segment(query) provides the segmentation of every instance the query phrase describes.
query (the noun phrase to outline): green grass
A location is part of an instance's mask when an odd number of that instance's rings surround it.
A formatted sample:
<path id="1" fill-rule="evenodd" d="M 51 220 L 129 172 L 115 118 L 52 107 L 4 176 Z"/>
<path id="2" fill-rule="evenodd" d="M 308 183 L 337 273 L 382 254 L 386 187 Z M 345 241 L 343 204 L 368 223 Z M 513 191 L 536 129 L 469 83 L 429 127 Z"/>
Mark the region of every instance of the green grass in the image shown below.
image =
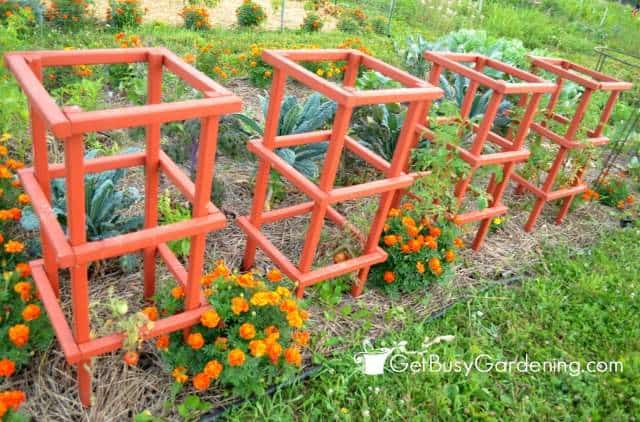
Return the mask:
<path id="1" fill-rule="evenodd" d="M 457 360 L 472 362 L 478 355 L 486 354 L 497 360 L 524 359 L 527 354 L 529 361 L 578 361 L 584 366 L 589 361 L 621 361 L 624 371 L 617 373 L 582 373 L 574 377 L 569 373 L 516 373 L 472 371 L 469 377 L 461 373 L 387 373 L 377 377 L 361 374 L 352 357 L 359 347 L 330 359 L 324 363 L 321 375 L 303 385 L 297 385 L 278 392 L 273 398 L 263 398 L 232 411 L 227 416 L 234 420 L 249 420 L 267 416 L 272 420 L 322 420 L 335 418 L 344 420 L 475 419 L 592 419 L 626 420 L 640 413 L 640 331 L 637 275 L 640 271 L 640 231 L 615 231 L 590 250 L 578 254 L 564 249 L 548 249 L 541 271 L 543 275 L 512 287 L 496 287 L 450 309 L 441 320 L 407 321 L 405 329 L 383 339 L 388 343 L 403 340 L 409 341 L 408 350 L 418 349 L 424 336 L 455 335 L 453 343 L 436 345 L 431 350 L 439 355 L 442 362 Z"/>

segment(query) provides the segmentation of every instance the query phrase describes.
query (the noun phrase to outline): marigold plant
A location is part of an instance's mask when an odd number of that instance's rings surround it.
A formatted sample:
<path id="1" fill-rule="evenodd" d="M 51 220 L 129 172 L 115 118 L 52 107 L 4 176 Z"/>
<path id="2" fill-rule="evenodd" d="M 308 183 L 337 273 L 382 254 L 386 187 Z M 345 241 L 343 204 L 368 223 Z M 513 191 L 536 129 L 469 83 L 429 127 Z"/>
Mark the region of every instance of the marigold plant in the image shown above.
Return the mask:
<path id="1" fill-rule="evenodd" d="M 215 384 L 232 387 L 235 394 L 243 396 L 262 394 L 269 385 L 292 376 L 302 364 L 302 351 L 309 343 L 309 332 L 304 329 L 309 315 L 293 293 L 293 285 L 277 271 L 269 271 L 264 278 L 256 273 L 232 273 L 222 262 L 218 262 L 214 271 L 204 276 L 201 281 L 203 290 L 212 308 L 203 313 L 199 324 L 193 327 L 185 340 L 182 331 L 158 338 L 156 344 L 176 383 L 181 384 L 187 383 L 200 392 Z M 183 310 L 183 296 L 174 294 L 172 286 L 164 286 L 156 296 L 157 307 L 161 315 L 170 315 Z"/>
<path id="2" fill-rule="evenodd" d="M 142 7 L 140 0 L 110 0 L 110 6 L 107 11 L 107 22 L 115 28 L 136 27 L 142 23 L 143 16 L 147 11 L 147 9 Z"/>
<path id="3" fill-rule="evenodd" d="M 30 268 L 27 263 L 26 246 L 22 239 L 14 238 L 19 231 L 19 224 L 22 214 L 22 208 L 30 203 L 30 199 L 21 188 L 15 172 L 25 165 L 20 161 L 9 157 L 8 147 L 13 138 L 9 133 L 0 135 L 0 308 L 2 312 L 0 316 L 0 380 L 10 377 L 23 365 L 27 364 L 34 351 L 46 349 L 52 338 L 52 332 L 40 303 L 37 299 L 37 293 L 31 278 Z"/>
<path id="4" fill-rule="evenodd" d="M 623 210 L 635 202 L 629 182 L 622 176 L 606 177 L 601 184 L 597 185 L 595 192 L 591 191 L 592 192 L 587 199 L 599 199 L 603 204 Z M 587 197 L 586 191 L 582 198 Z"/>
<path id="5" fill-rule="evenodd" d="M 459 237 L 459 229 L 456 224 L 444 217 L 424 215 L 418 211 L 412 203 L 406 203 L 399 209 L 391 209 L 380 242 L 381 246 L 389 255 L 387 261 L 372 268 L 371 280 L 389 293 L 408 292 L 427 287 L 433 282 L 442 282 L 448 279 L 452 274 L 452 269 L 463 243 Z"/>
<path id="6" fill-rule="evenodd" d="M 311 32 L 317 32 L 321 30 L 323 26 L 323 22 L 320 16 L 314 13 L 310 13 L 305 16 L 301 27 L 304 31 Z"/>
<path id="7" fill-rule="evenodd" d="M 250 0 L 244 0 L 242 5 L 236 10 L 236 14 L 239 26 L 244 27 L 254 27 L 259 25 L 265 20 L 267 16 L 263 8 L 258 4 Z"/>
<path id="8" fill-rule="evenodd" d="M 180 13 L 180 15 L 183 19 L 185 28 L 193 30 L 206 30 L 212 28 L 209 19 L 209 14 L 208 10 L 204 7 L 191 5 L 192 6 L 185 6 Z"/>
<path id="9" fill-rule="evenodd" d="M 61 27 L 74 29 L 80 27 L 92 18 L 92 15 L 90 9 L 90 1 L 84 0 L 52 0 L 46 14 L 47 20 L 56 25 Z"/>

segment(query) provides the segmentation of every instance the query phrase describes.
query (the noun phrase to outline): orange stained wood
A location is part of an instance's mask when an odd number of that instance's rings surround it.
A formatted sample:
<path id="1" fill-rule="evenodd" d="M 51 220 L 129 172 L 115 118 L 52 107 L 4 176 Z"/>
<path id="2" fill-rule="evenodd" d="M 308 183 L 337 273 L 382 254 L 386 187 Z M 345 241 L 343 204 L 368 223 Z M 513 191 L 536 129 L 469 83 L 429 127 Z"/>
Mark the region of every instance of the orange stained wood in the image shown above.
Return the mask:
<path id="1" fill-rule="evenodd" d="M 417 135 L 416 128 L 429 102 L 442 96 L 443 91 L 429 83 L 356 50 L 343 49 L 333 50 L 314 49 L 285 51 L 267 50 L 263 51 L 263 60 L 274 67 L 274 71 L 263 138 L 250 141 L 248 148 L 259 157 L 259 162 L 251 214 L 236 220 L 248 237 L 243 263 L 244 270 L 253 267 L 257 248 L 261 250 L 289 277 L 298 283 L 297 295 L 302 297 L 305 287 L 348 273 L 358 271 L 358 281 L 353 285 L 352 294 L 356 296 L 362 293 L 371 266 L 386 260 L 387 254 L 377 245 L 395 193 L 401 189 L 406 189 L 413 183 L 414 177 L 405 173 L 404 168 Z M 277 136 L 280 108 L 287 78 L 292 78 L 337 103 L 337 112 L 331 129 L 293 135 Z M 354 108 L 362 105 L 387 103 L 401 102 L 407 105 L 408 110 L 392 160 L 388 162 L 347 135 Z M 325 220 L 331 221 L 351 234 L 362 243 L 362 255 L 323 267 L 313 267 Z M 296 265 L 278 249 L 261 231 L 260 226 L 304 214 L 311 215 L 299 261 Z M 314 143 L 328 142 L 327 154 L 317 184 L 308 179 L 275 153 L 276 148 Z M 345 149 L 355 154 L 383 174 L 383 179 L 347 187 L 334 187 L 339 162 Z M 269 173 L 273 170 L 277 171 L 299 190 L 310 198 L 309 202 L 266 212 L 264 206 L 269 180 Z M 379 205 L 367 234 L 361 233 L 332 207 L 336 203 L 374 195 L 379 196 Z M 360 67 L 374 70 L 400 83 L 402 88 L 360 91 L 354 88 Z M 323 61 L 328 60 L 345 62 L 342 84 L 324 79 L 305 68 L 298 62 Z"/>
<path id="2" fill-rule="evenodd" d="M 436 119 L 434 126 L 469 123 L 473 137 L 469 146 L 452 146 L 470 166 L 469 174 L 457 183 L 455 194 L 459 206 L 462 206 L 474 176 L 482 166 L 497 166 L 501 168 L 502 177 L 499 181 L 493 173 L 489 182 L 486 193 L 490 200 L 487 208 L 480 210 L 466 210 L 456 216 L 456 222 L 460 224 L 481 222 L 472 245 L 473 250 L 480 249 L 488 232 L 493 218 L 508 213 L 508 208 L 502 201 L 505 190 L 516 165 L 527 160 L 531 153 L 525 148 L 525 140 L 543 94 L 553 92 L 556 85 L 536 75 L 491 58 L 477 54 L 436 52 L 426 51 L 423 57 L 432 64 L 428 79 L 434 85 L 439 84 L 441 77 L 464 77 L 468 82 L 466 92 L 457 94 L 463 96 L 458 108 L 459 116 L 441 116 Z M 523 116 L 516 121 L 512 121 L 505 136 L 494 131 L 494 125 L 502 103 L 507 99 L 517 103 L 523 110 Z M 470 123 L 470 114 L 478 95 L 488 92 L 490 96 L 486 107 L 480 115 L 480 123 Z M 423 124 L 418 125 L 419 137 L 434 140 L 437 135 L 428 122 L 429 107 L 422 119 Z M 507 74 L 509 78 L 493 78 L 489 72 Z M 487 144 L 499 152 L 485 152 Z M 398 195 L 393 206 L 398 206 L 402 195 Z"/>
<path id="3" fill-rule="evenodd" d="M 558 175 L 569 159 L 570 152 L 577 149 L 607 144 L 609 140 L 603 133 L 605 127 L 609 120 L 619 96 L 623 91 L 631 89 L 632 83 L 620 81 L 607 75 L 563 59 L 539 57 L 530 57 L 533 71 L 542 70 L 555 77 L 555 89 L 549 99 L 542 121 L 533 123 L 531 129 L 535 135 L 558 146 L 556 155 L 549 169 L 543 169 L 547 174 L 541 186 L 537 186 L 532 182 L 516 172 L 512 173 L 511 177 L 517 185 L 517 192 L 522 193 L 527 190 L 537 197 L 524 228 L 528 232 L 533 230 L 545 204 L 552 201 L 563 199 L 555 223 L 560 224 L 566 216 L 574 198 L 589 188 L 583 178 L 589 164 L 587 163 L 576 170 L 575 178 L 566 186 L 554 189 Z M 582 86 L 583 91 L 573 116 L 565 116 L 555 111 L 566 80 Z M 593 128 L 585 127 L 583 120 L 594 94 L 598 92 L 608 93 L 608 98 L 600 113 L 597 125 Z M 567 129 L 562 133 L 553 132 L 550 122 L 555 122 Z M 578 136 L 581 130 L 587 136 Z"/>
<path id="4" fill-rule="evenodd" d="M 34 210 L 40 221 L 43 259 L 30 262 L 34 281 L 67 361 L 76 366 L 80 398 L 83 405 L 90 406 L 92 392 L 90 366 L 92 357 L 121 349 L 125 335 L 119 333 L 100 338 L 92 338 L 90 325 L 88 265 L 93 261 L 119 256 L 142 250 L 144 261 L 143 281 L 145 298 L 149 299 L 154 294 L 156 277 L 156 257 L 160 257 L 185 293 L 185 311 L 159 320 L 141 334 L 146 338 L 192 327 L 209 307 L 200 290 L 204 256 L 204 240 L 207 233 L 226 226 L 226 217 L 210 201 L 217 137 L 218 119 L 224 114 L 240 111 L 242 105 L 239 98 L 164 48 L 16 52 L 5 55 L 5 61 L 28 98 L 33 141 L 33 167 L 21 169 L 18 173 L 26 192 L 32 199 Z M 84 111 L 76 107 L 60 108 L 42 85 L 43 67 L 57 66 L 137 63 L 148 63 L 147 105 L 109 110 Z M 134 166 L 144 167 L 145 173 L 145 204 L 144 227 L 138 231 L 95 241 L 87 241 L 85 224 L 85 197 L 84 182 L 86 174 Z M 160 149 L 160 128 L 162 123 L 193 118 L 201 119 L 198 165 L 194 182 Z M 146 146 L 144 151 L 119 156 L 84 159 L 84 137 L 88 132 L 140 126 L 146 128 Z M 159 227 L 157 211 L 159 180 L 162 173 L 193 204 L 192 219 Z M 202 93 L 203 99 L 162 103 L 162 76 L 164 71 L 171 72 Z M 64 231 L 51 208 L 50 181 L 54 178 L 65 178 L 67 185 L 68 235 Z M 60 305 L 59 272 L 69 268 L 71 279 L 72 324 L 68 323 Z M 165 243 L 185 237 L 192 238 L 188 269 L 184 268 Z M 65 155 L 63 164 L 49 164 L 47 154 L 47 131 L 63 144 Z"/>

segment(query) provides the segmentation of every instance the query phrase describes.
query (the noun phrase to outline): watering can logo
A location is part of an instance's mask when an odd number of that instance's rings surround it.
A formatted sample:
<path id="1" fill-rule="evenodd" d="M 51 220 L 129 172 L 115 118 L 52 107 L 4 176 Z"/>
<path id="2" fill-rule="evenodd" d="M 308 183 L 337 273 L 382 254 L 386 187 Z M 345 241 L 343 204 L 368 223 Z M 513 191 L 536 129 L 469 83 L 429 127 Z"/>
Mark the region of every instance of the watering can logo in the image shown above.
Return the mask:
<path id="1" fill-rule="evenodd" d="M 425 338 L 421 346 L 421 350 L 411 351 L 406 349 L 407 341 L 400 341 L 395 343 L 389 347 L 374 348 L 369 339 L 365 339 L 362 343 L 362 352 L 359 352 L 354 355 L 354 361 L 359 365 L 362 372 L 366 375 L 383 375 L 386 361 L 392 354 L 402 354 L 406 356 L 422 356 L 428 352 L 429 347 L 440 342 L 450 342 L 454 340 L 455 336 L 440 336 L 433 339 Z"/>

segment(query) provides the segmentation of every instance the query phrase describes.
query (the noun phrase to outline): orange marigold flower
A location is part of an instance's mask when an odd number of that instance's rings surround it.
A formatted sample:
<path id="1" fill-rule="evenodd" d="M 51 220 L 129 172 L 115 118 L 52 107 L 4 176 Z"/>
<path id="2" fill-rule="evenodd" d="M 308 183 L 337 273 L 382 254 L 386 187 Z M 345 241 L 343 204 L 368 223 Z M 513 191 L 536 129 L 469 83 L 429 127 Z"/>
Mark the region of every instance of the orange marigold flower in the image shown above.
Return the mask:
<path id="1" fill-rule="evenodd" d="M 30 276 L 31 275 L 31 271 L 29 266 L 27 263 L 21 262 L 23 263 L 18 263 L 15 268 L 15 271 L 19 273 L 21 277 L 25 278 Z"/>
<path id="2" fill-rule="evenodd" d="M 177 383 L 184 383 L 188 380 L 188 376 L 186 374 L 186 368 L 181 366 L 175 368 L 172 372 L 171 374 Z"/>
<path id="3" fill-rule="evenodd" d="M 418 227 L 414 226 L 407 226 L 406 229 L 407 234 L 411 237 L 413 238 L 417 237 L 420 233 L 420 229 Z"/>
<path id="4" fill-rule="evenodd" d="M 159 351 L 164 351 L 168 350 L 170 343 L 170 339 L 169 335 L 160 335 L 156 340 L 155 344 Z"/>
<path id="5" fill-rule="evenodd" d="M 205 373 L 198 373 L 193 377 L 192 382 L 195 389 L 199 391 L 203 391 L 207 389 L 209 386 L 211 382 L 211 378 Z"/>
<path id="6" fill-rule="evenodd" d="M 293 341 L 300 346 L 304 346 L 308 345 L 310 338 L 310 333 L 307 331 L 296 331 L 292 336 Z"/>
<path id="7" fill-rule="evenodd" d="M 251 272 L 248 272 L 238 276 L 236 280 L 238 284 L 239 285 L 246 288 L 253 288 L 256 286 L 256 282 Z"/>
<path id="8" fill-rule="evenodd" d="M 297 305 L 296 301 L 291 299 L 286 299 L 280 306 L 280 310 L 284 312 L 292 312 L 297 310 Z"/>
<path id="9" fill-rule="evenodd" d="M 437 227 L 430 227 L 429 230 L 429 235 L 435 238 L 439 237 L 441 234 L 441 229 Z"/>
<path id="10" fill-rule="evenodd" d="M 145 307 L 141 312 L 151 321 L 157 321 L 159 317 L 159 313 L 157 308 L 154 306 L 148 306 L 150 307 Z"/>
<path id="11" fill-rule="evenodd" d="M 139 360 L 139 356 L 137 352 L 133 351 L 128 351 L 123 355 L 123 360 L 127 365 L 131 366 L 135 366 L 137 365 Z"/>
<path id="12" fill-rule="evenodd" d="M 300 367 L 302 362 L 302 356 L 300 352 L 297 348 L 293 347 L 287 347 L 289 348 L 285 349 L 284 354 L 285 361 L 289 363 L 298 367 Z"/>
<path id="13" fill-rule="evenodd" d="M 18 324 L 9 328 L 8 335 L 10 340 L 16 347 L 21 348 L 25 346 L 28 343 L 30 330 L 29 331 L 29 327 L 23 324 Z"/>
<path id="14" fill-rule="evenodd" d="M 252 340 L 249 344 L 249 349 L 252 356 L 256 357 L 260 357 L 264 356 L 267 350 L 267 344 L 262 340 Z"/>
<path id="15" fill-rule="evenodd" d="M 291 296 L 291 294 L 290 290 L 285 287 L 281 286 L 278 286 L 275 291 L 281 298 L 287 298 Z"/>
<path id="16" fill-rule="evenodd" d="M 20 406 L 25 400 L 26 396 L 24 392 L 17 390 L 8 390 L 0 393 L 0 403 L 4 408 L 5 414 L 9 407 L 12 411 L 16 412 Z"/>
<path id="17" fill-rule="evenodd" d="M 460 238 L 455 238 L 454 241 L 454 245 L 458 248 L 462 248 L 464 247 L 464 243 L 462 239 Z"/>
<path id="18" fill-rule="evenodd" d="M 401 251 L 404 253 L 410 253 L 411 251 L 410 246 L 406 244 L 402 244 L 401 247 Z"/>
<path id="19" fill-rule="evenodd" d="M 299 311 L 292 311 L 294 312 L 289 312 L 287 315 L 287 320 L 289 325 L 294 328 L 301 328 L 303 324 L 303 320 L 301 316 Z"/>
<path id="20" fill-rule="evenodd" d="M 403 209 L 410 211 L 414 209 L 414 205 L 411 203 L 404 203 L 402 206 Z"/>
<path id="21" fill-rule="evenodd" d="M 30 199 L 28 195 L 23 193 L 18 196 L 18 202 L 23 205 L 26 205 L 30 203 Z"/>
<path id="22" fill-rule="evenodd" d="M 193 333 L 189 335 L 187 339 L 187 343 L 192 349 L 197 350 L 203 347 L 205 343 L 205 341 L 201 333 Z"/>
<path id="23" fill-rule="evenodd" d="M 436 274 L 437 275 L 442 272 L 441 264 L 440 260 L 436 257 L 432 257 L 429 261 L 428 265 L 432 272 Z"/>
<path id="24" fill-rule="evenodd" d="M 32 286 L 30 282 L 19 282 L 14 285 L 14 291 L 19 294 L 22 300 L 26 302 L 27 301 L 31 300 L 31 296 Z"/>
<path id="25" fill-rule="evenodd" d="M 195 61 L 195 57 L 192 53 L 188 53 L 184 55 L 183 58 L 184 61 L 189 64 L 193 64 Z"/>
<path id="26" fill-rule="evenodd" d="M 267 350 L 267 354 L 270 360 L 273 364 L 277 363 L 279 358 L 282 353 L 283 348 L 282 347 L 279 343 L 275 342 L 272 342 L 274 343 L 269 344 Z"/>
<path id="27" fill-rule="evenodd" d="M 23 309 L 22 314 L 21 313 L 22 317 L 25 321 L 31 321 L 35 320 L 39 318 L 41 314 L 41 310 L 39 306 L 35 304 L 29 304 Z"/>
<path id="28" fill-rule="evenodd" d="M 415 253 L 420 251 L 422 244 L 421 242 L 415 239 L 410 239 L 407 243 L 411 251 Z"/>
<path id="29" fill-rule="evenodd" d="M 416 264 L 416 271 L 421 274 L 423 274 L 425 272 L 425 268 L 424 264 L 420 261 L 419 260 Z"/>
<path id="30" fill-rule="evenodd" d="M 5 164 L 9 169 L 16 170 L 20 169 L 24 167 L 24 163 L 21 161 L 13 159 L 8 159 L 5 163 Z"/>
<path id="31" fill-rule="evenodd" d="M 273 325 L 266 327 L 264 330 L 265 335 L 269 337 L 274 336 L 276 336 L 276 339 L 279 338 L 280 332 L 279 334 L 279 330 L 276 326 Z"/>
<path id="32" fill-rule="evenodd" d="M 184 295 L 184 291 L 183 287 L 179 286 L 175 286 L 177 287 L 172 288 L 171 292 L 171 296 L 175 298 L 175 299 L 179 299 L 183 297 Z"/>
<path id="33" fill-rule="evenodd" d="M 241 325 L 239 329 L 239 333 L 240 337 L 246 340 L 251 340 L 254 336 L 255 338 L 256 331 L 255 327 L 253 324 L 249 323 L 245 323 Z"/>
<path id="34" fill-rule="evenodd" d="M 220 322 L 220 318 L 216 311 L 212 309 L 204 312 L 201 316 L 200 321 L 202 325 L 208 328 L 212 328 L 216 327 L 219 323 Z"/>
<path id="35" fill-rule="evenodd" d="M 245 355 L 243 351 L 239 349 L 235 349 L 231 350 L 228 355 L 228 361 L 231 366 L 240 366 L 244 364 L 245 360 Z"/>
<path id="36" fill-rule="evenodd" d="M 406 216 L 402 218 L 402 225 L 406 227 L 414 227 L 416 226 L 416 222 L 415 221 L 412 217 L 408 216 Z"/>
<path id="37" fill-rule="evenodd" d="M 231 272 L 226 266 L 222 260 L 219 260 L 212 274 L 217 278 L 218 277 L 227 277 L 232 274 L 231 273 Z"/>
<path id="38" fill-rule="evenodd" d="M 272 282 L 276 283 L 282 280 L 283 276 L 281 272 L 278 269 L 274 268 L 267 272 L 267 279 Z"/>
<path id="39" fill-rule="evenodd" d="M 396 208 L 391 208 L 388 214 L 389 217 L 397 217 L 401 215 L 401 211 L 400 210 Z"/>
<path id="40" fill-rule="evenodd" d="M 249 303 L 245 298 L 241 297 L 233 297 L 231 303 L 231 308 L 232 312 L 236 315 L 238 315 L 241 313 L 248 312 L 249 310 Z"/>
<path id="41" fill-rule="evenodd" d="M 450 262 L 454 261 L 455 257 L 455 253 L 451 250 L 450 249 L 445 252 L 444 257 L 446 262 Z"/>
<path id="42" fill-rule="evenodd" d="M 223 369 L 223 366 L 219 361 L 215 360 L 210 360 L 205 366 L 203 372 L 213 380 L 217 379 L 221 373 Z"/>
<path id="43" fill-rule="evenodd" d="M 9 240 L 4 246 L 6 252 L 9 253 L 21 253 L 24 249 L 24 244 L 21 242 L 13 240 Z"/>
<path id="44" fill-rule="evenodd" d="M 393 235 L 387 235 L 383 238 L 385 246 L 394 246 L 396 243 L 397 245 L 398 240 L 397 236 Z"/>
<path id="45" fill-rule="evenodd" d="M 228 339 L 225 337 L 220 336 L 215 339 L 214 344 L 215 347 L 221 350 L 226 350 L 228 345 Z"/>
<path id="46" fill-rule="evenodd" d="M 0 178 L 4 179 L 8 179 L 13 177 L 13 173 L 5 166 L 4 165 L 0 165 Z"/>
<path id="47" fill-rule="evenodd" d="M 390 284 L 394 282 L 395 280 L 395 276 L 394 272 L 390 271 L 385 271 L 383 275 L 383 279 L 386 283 Z"/>
<path id="48" fill-rule="evenodd" d="M 0 377 L 8 377 L 12 376 L 15 372 L 15 363 L 11 360 L 7 358 L 4 358 L 0 360 Z"/>

